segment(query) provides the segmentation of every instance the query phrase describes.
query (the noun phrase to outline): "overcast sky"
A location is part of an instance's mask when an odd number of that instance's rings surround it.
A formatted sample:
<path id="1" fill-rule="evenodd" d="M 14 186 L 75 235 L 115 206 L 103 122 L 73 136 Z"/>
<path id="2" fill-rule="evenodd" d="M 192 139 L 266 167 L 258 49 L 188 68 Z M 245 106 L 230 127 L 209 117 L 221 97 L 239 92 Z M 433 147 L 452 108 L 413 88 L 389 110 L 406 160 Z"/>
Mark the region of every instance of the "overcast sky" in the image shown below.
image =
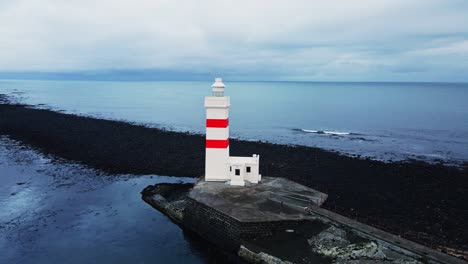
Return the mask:
<path id="1" fill-rule="evenodd" d="M 121 0 L 0 0 L 0 72 L 48 71 L 55 72 L 118 70 L 153 70 L 216 74 L 242 80 L 376 81 L 468 81 L 468 0 L 413 0 L 321 1 L 273 1 L 235 0 L 231 1 Z"/>

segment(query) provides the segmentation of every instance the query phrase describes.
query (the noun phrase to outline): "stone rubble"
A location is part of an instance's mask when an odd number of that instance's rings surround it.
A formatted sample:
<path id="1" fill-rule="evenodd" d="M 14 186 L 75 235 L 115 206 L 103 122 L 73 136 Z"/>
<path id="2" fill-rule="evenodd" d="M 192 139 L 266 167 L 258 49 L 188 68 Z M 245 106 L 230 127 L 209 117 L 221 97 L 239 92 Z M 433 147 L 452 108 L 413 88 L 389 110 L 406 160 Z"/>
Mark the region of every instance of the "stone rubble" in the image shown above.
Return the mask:
<path id="1" fill-rule="evenodd" d="M 393 259 L 386 255 L 384 251 L 387 250 L 373 241 L 369 241 L 356 243 L 351 243 L 347 237 L 347 231 L 333 226 L 331 226 L 314 237 L 308 239 L 308 242 L 314 252 L 333 259 L 333 263 L 339 264 L 350 263 L 381 263 L 418 264 L 422 262 L 399 255 L 397 259 Z"/>

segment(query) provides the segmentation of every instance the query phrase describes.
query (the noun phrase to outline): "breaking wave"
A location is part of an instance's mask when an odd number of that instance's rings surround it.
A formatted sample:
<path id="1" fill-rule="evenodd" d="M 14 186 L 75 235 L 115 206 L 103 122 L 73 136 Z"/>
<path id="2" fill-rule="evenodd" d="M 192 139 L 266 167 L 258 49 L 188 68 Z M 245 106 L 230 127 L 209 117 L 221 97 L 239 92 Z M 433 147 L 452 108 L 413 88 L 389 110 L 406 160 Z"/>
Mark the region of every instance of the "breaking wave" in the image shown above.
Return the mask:
<path id="1" fill-rule="evenodd" d="M 367 138 L 367 136 L 363 134 L 355 133 L 352 132 L 334 131 L 318 130 L 300 129 L 291 129 L 294 131 L 302 133 L 307 133 L 320 135 L 324 135 L 328 136 L 332 138 L 346 138 L 350 140 L 369 141 L 369 142 L 373 141 L 377 141 L 375 139 Z"/>
<path id="2" fill-rule="evenodd" d="M 303 132 L 310 133 L 322 134 L 337 135 L 349 135 L 352 133 L 346 132 L 330 131 L 314 130 L 301 129 Z"/>
<path id="3" fill-rule="evenodd" d="M 318 130 L 300 129 L 293 129 L 293 130 L 306 133 L 322 134 L 327 135 L 345 136 L 348 135 L 359 135 L 361 134 L 349 132 L 333 131 Z"/>

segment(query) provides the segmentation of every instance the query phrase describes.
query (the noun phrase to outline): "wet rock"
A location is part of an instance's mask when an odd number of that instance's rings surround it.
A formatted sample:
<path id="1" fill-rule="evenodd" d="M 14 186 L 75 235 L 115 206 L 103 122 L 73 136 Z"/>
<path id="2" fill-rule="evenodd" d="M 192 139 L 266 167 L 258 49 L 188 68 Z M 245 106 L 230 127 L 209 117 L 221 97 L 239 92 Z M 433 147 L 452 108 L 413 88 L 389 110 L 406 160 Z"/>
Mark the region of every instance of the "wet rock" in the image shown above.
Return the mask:
<path id="1" fill-rule="evenodd" d="M 351 244 L 350 243 L 346 238 L 346 232 L 333 226 L 332 226 L 327 229 L 323 231 L 317 236 L 307 240 L 309 244 L 310 245 L 315 248 L 321 248 L 326 249 L 328 248 L 345 247 Z"/>
<path id="2" fill-rule="evenodd" d="M 142 192 L 142 199 L 148 203 L 155 208 L 159 210 L 168 216 L 172 220 L 176 223 L 180 224 L 183 221 L 184 211 L 187 205 L 186 199 L 185 199 L 189 189 L 193 187 L 193 184 L 177 184 L 163 183 L 161 184 L 151 185 L 145 188 Z"/>
<path id="3" fill-rule="evenodd" d="M 396 254 L 395 252 L 391 252 L 392 257 L 390 257 L 384 252 L 389 250 L 374 241 L 370 241 L 363 238 L 357 243 L 352 243 L 349 239 L 349 237 L 356 237 L 356 234 L 347 234 L 350 232 L 338 227 L 331 226 L 314 237 L 308 239 L 308 242 L 311 247 L 312 251 L 329 258 L 333 259 L 333 263 L 341 264 L 350 263 L 367 263 L 371 264 L 384 263 L 402 263 L 411 264 L 422 263 L 417 260 L 408 257 L 401 254 Z"/>
<path id="4" fill-rule="evenodd" d="M 284 261 L 278 258 L 263 252 L 256 253 L 241 245 L 238 254 L 240 257 L 246 260 L 250 263 L 259 264 L 292 264 L 294 263 L 288 261 Z"/>
<path id="5" fill-rule="evenodd" d="M 370 243 L 358 244 L 351 244 L 345 247 L 338 247 L 338 246 L 330 248 L 325 247 L 321 246 L 316 249 L 316 252 L 329 257 L 335 258 L 339 261 L 344 261 L 361 259 L 384 260 L 386 259 L 386 255 L 383 252 L 375 242 L 368 242 Z"/>

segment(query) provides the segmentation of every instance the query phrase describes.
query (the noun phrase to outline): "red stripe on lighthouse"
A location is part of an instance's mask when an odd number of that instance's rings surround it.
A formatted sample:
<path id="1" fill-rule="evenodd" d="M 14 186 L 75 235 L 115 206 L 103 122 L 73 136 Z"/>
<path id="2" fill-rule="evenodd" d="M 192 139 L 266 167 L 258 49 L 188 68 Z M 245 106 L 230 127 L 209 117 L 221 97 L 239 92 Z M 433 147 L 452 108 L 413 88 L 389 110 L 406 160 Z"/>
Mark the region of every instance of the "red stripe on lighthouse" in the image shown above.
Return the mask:
<path id="1" fill-rule="evenodd" d="M 209 128 L 224 128 L 228 127 L 229 123 L 229 119 L 206 119 L 206 127 Z"/>
<path id="2" fill-rule="evenodd" d="M 227 148 L 229 145 L 229 139 L 223 140 L 211 140 L 207 139 L 206 142 L 206 148 Z"/>

